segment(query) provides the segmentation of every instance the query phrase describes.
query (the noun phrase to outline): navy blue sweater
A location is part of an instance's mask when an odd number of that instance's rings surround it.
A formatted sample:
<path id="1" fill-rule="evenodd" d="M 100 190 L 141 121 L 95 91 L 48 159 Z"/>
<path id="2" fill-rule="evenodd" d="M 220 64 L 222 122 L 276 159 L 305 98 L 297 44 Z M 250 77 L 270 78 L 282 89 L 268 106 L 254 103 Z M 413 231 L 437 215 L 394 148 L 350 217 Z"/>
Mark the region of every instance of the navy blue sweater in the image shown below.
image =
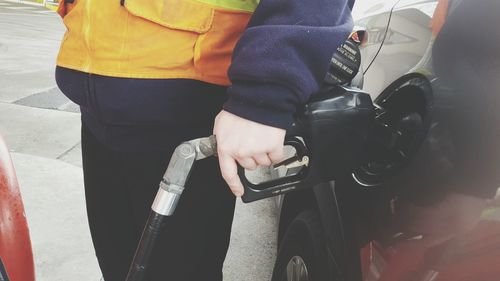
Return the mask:
<path id="1" fill-rule="evenodd" d="M 292 117 L 298 105 L 305 103 L 313 93 L 317 91 L 326 74 L 331 57 L 338 46 L 345 41 L 352 30 L 351 8 L 355 0 L 261 0 L 244 34 L 235 48 L 229 74 L 232 84 L 228 90 L 230 99 L 224 104 L 224 109 L 242 117 L 265 124 L 282 128 L 288 128 L 293 121 Z"/>
<path id="2" fill-rule="evenodd" d="M 116 149 L 125 150 L 148 149 L 160 149 L 164 138 L 172 137 L 172 131 L 179 132 L 184 128 L 199 128 L 206 134 L 210 134 L 215 116 L 222 108 L 244 118 L 265 124 L 286 129 L 293 121 L 293 115 L 298 105 L 305 103 L 313 92 L 317 90 L 325 75 L 333 52 L 347 37 L 352 27 L 350 11 L 353 0 L 261 0 L 245 32 L 235 49 L 229 73 L 233 85 L 228 89 L 198 81 L 183 79 L 142 79 L 109 77 L 94 75 L 59 67 L 56 74 L 57 82 L 64 94 L 81 106 L 83 121 L 100 141 Z"/>

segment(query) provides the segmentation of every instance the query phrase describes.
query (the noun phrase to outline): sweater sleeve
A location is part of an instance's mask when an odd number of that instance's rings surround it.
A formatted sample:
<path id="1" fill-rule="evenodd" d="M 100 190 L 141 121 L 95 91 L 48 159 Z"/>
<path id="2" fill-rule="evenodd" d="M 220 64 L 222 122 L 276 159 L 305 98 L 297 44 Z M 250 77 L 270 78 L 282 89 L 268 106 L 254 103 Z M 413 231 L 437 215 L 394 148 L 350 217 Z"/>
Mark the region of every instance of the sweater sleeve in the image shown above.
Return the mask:
<path id="1" fill-rule="evenodd" d="M 317 91 L 327 72 L 332 55 L 338 46 L 345 41 L 352 30 L 353 25 L 351 16 L 352 0 L 261 0 L 244 33 L 235 48 L 228 74 L 232 84 L 228 89 L 229 99 L 224 105 L 225 110 L 244 118 L 271 126 L 287 129 L 293 122 L 293 116 L 298 106 L 305 104 L 313 92 Z"/>

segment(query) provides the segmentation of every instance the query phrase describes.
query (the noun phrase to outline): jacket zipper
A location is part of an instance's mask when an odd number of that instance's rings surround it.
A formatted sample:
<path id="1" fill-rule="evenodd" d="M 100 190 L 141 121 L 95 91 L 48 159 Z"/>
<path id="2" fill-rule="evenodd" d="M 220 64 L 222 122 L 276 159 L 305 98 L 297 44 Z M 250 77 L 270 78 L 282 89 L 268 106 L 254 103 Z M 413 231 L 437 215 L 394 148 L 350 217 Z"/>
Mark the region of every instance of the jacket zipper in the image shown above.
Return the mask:
<path id="1" fill-rule="evenodd" d="M 84 20 L 82 31 L 83 31 L 84 39 L 85 44 L 87 51 L 86 59 L 84 64 L 83 67 L 84 72 L 88 72 L 90 71 L 91 63 L 91 47 L 90 43 L 91 23 L 91 4 L 92 0 L 86 0 L 85 3 L 85 22 Z"/>

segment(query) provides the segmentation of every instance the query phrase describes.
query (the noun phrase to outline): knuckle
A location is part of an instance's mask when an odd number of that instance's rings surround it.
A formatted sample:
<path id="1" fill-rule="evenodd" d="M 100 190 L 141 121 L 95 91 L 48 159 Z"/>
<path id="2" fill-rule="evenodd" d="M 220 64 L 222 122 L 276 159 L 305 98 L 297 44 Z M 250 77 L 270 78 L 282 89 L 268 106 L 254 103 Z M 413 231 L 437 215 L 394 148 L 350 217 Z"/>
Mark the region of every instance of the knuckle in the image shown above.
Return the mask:
<path id="1" fill-rule="evenodd" d="M 269 156 L 272 160 L 277 159 L 275 158 L 279 158 L 283 156 L 283 152 L 279 151 L 274 151 L 270 153 Z"/>
<path id="2" fill-rule="evenodd" d="M 256 164 L 248 164 L 248 166 L 247 164 L 245 168 L 244 166 L 245 169 L 250 170 L 254 170 L 258 167 L 257 166 Z"/>
<path id="3" fill-rule="evenodd" d="M 257 159 L 257 163 L 260 165 L 265 166 L 269 166 L 271 162 L 269 159 L 270 158 L 264 157 L 260 157 Z"/>
<path id="4" fill-rule="evenodd" d="M 240 160 L 239 162 L 238 160 L 239 165 L 245 169 L 249 169 L 252 168 L 252 163 L 248 163 L 250 162 L 244 160 Z"/>
<path id="5" fill-rule="evenodd" d="M 230 189 L 234 191 L 239 189 L 239 182 L 238 180 L 235 180 L 227 182 Z"/>
<path id="6" fill-rule="evenodd" d="M 284 148 L 281 144 L 280 146 L 274 147 L 273 152 L 273 153 L 278 154 L 278 155 L 283 154 L 284 150 Z"/>
<path id="7" fill-rule="evenodd" d="M 223 176 L 226 180 L 231 181 L 233 181 L 235 176 L 233 175 L 235 174 L 229 171 L 225 171 L 224 173 L 223 171 Z"/>
<path id="8" fill-rule="evenodd" d="M 219 154 L 230 155 L 232 150 L 230 146 L 227 145 L 223 142 L 218 145 L 218 152 Z"/>
<path id="9" fill-rule="evenodd" d="M 231 172 L 224 169 L 222 169 L 221 172 L 223 178 L 228 182 L 233 180 L 234 178 L 233 172 L 232 174 Z"/>
<path id="10" fill-rule="evenodd" d="M 247 154 L 245 150 L 242 150 L 240 149 L 235 152 L 235 156 L 238 158 L 243 158 L 247 157 Z"/>

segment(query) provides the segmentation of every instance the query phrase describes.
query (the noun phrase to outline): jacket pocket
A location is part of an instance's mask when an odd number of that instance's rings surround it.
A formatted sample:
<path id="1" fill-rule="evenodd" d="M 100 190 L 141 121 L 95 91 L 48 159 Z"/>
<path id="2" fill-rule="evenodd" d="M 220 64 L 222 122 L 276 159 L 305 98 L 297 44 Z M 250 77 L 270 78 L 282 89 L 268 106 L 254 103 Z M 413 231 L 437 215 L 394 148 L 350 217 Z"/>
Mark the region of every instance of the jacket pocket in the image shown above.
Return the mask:
<path id="1" fill-rule="evenodd" d="M 141 0 L 125 0 L 124 3 L 125 8 L 134 16 L 140 17 L 165 27 L 173 29 L 195 32 L 201 34 L 207 32 L 211 28 L 214 16 L 214 9 L 211 7 L 205 4 L 190 0 L 151 0 L 147 1 Z"/>

